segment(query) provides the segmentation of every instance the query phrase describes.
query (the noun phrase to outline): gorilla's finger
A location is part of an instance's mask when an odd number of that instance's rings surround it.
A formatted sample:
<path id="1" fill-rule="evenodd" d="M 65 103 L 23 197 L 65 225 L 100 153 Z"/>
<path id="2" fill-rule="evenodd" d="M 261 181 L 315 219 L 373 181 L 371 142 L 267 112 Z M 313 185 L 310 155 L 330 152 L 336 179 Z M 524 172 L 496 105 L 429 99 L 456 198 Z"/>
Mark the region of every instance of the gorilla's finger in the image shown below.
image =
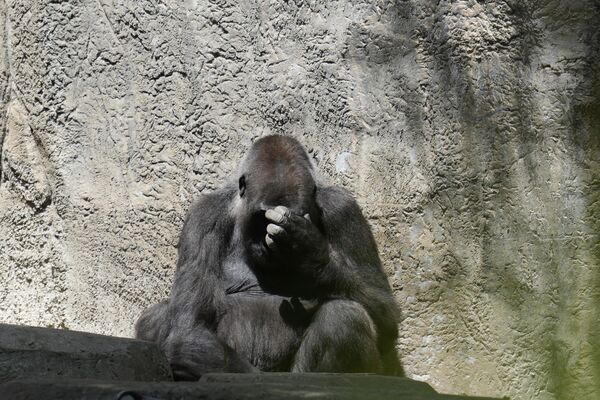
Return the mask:
<path id="1" fill-rule="evenodd" d="M 311 214 L 305 213 L 303 217 L 310 222 L 312 222 L 310 215 Z"/>
<path id="2" fill-rule="evenodd" d="M 284 214 L 277 211 L 277 209 L 271 209 L 266 211 L 265 216 L 267 219 L 279 224 L 280 224 L 285 220 L 285 216 Z"/>
<path id="3" fill-rule="evenodd" d="M 289 209 L 286 207 L 281 205 L 276 207 L 275 208 L 274 210 L 281 214 L 285 217 L 289 217 L 291 213 Z"/>
<path id="4" fill-rule="evenodd" d="M 266 229 L 268 234 L 271 236 L 282 236 L 285 234 L 285 230 L 281 227 L 277 225 L 273 224 L 268 224 Z"/>
<path id="5" fill-rule="evenodd" d="M 270 249 L 274 249 L 275 247 L 276 246 L 274 241 L 268 233 L 265 237 L 265 242 Z"/>

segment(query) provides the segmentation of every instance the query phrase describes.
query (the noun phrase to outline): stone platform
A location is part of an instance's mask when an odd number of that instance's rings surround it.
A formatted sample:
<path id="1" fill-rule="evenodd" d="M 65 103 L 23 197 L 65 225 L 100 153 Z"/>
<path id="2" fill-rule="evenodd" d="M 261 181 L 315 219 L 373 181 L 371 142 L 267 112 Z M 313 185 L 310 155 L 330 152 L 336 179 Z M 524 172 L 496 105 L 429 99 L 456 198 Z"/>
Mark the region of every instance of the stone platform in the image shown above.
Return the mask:
<path id="1" fill-rule="evenodd" d="M 339 374 L 317 373 L 301 374 L 275 373 L 235 374 L 216 373 L 206 374 L 197 382 L 189 383 L 173 382 L 166 359 L 154 344 L 142 341 L 51 329 L 0 325 L 0 399 L 21 400 L 169 400 L 194 399 L 213 400 L 330 399 L 432 400 L 473 399 L 477 398 L 437 394 L 428 384 L 409 379 L 366 374 Z"/>
<path id="2" fill-rule="evenodd" d="M 483 400 L 483 398 L 444 395 L 436 393 L 428 384 L 407 379 L 364 374 L 312 374 L 263 373 L 259 374 L 208 374 L 195 383 L 171 382 L 142 382 L 67 380 L 24 380 L 8 382 L 0 385 L 0 398 L 15 400 L 67 399 L 86 400 L 253 400 L 297 399 L 368 400 L 372 399 L 387 400 Z"/>
<path id="3" fill-rule="evenodd" d="M 138 340 L 99 335 L 88 333 L 54 329 L 0 324 L 0 383 L 17 379 L 30 378 L 60 378 L 144 381 L 159 381 L 172 380 L 170 368 L 166 359 L 155 344 Z"/>

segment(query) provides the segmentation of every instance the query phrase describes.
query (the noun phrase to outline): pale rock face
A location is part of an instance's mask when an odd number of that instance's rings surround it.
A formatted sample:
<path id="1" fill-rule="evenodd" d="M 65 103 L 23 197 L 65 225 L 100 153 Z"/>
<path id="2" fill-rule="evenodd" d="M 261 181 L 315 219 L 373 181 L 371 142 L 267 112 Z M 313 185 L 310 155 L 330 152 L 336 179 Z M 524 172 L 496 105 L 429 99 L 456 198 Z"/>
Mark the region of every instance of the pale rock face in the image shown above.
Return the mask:
<path id="1" fill-rule="evenodd" d="M 0 322 L 60 327 L 114 335 L 132 336 L 132 324 L 143 308 L 167 296 L 174 270 L 178 236 L 188 204 L 201 193 L 216 189 L 232 171 L 254 138 L 271 133 L 291 134 L 303 141 L 323 177 L 353 191 L 370 222 L 403 315 L 398 344 L 408 375 L 427 380 L 440 392 L 510 396 L 514 399 L 595 399 L 600 390 L 600 36 L 600 12 L 596 1 L 270 1 L 67 1 L 8 1 L 0 5 L 0 116 L 0 281 Z"/>

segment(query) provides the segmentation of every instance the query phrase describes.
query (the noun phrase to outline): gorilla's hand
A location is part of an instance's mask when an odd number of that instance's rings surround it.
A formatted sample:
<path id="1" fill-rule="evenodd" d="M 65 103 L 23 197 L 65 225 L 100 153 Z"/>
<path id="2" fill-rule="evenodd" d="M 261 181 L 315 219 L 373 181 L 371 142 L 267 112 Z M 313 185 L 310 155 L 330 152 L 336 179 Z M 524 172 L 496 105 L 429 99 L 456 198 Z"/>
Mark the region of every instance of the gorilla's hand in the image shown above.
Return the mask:
<path id="1" fill-rule="evenodd" d="M 270 222 L 267 227 L 267 233 L 265 237 L 265 241 L 270 250 L 276 253 L 295 255 L 300 264 L 313 267 L 321 267 L 329 262 L 329 257 L 328 244 L 326 238 L 312 222 L 308 213 L 303 216 L 294 213 L 286 207 L 282 206 L 278 206 L 273 209 L 266 210 L 265 216 Z"/>

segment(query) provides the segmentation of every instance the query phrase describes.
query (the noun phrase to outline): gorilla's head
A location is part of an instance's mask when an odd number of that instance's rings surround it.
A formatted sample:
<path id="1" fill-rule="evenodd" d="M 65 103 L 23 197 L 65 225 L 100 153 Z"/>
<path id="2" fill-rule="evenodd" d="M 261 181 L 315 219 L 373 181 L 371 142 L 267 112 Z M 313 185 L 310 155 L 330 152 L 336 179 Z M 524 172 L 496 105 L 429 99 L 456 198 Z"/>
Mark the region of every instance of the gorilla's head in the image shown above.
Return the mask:
<path id="1" fill-rule="evenodd" d="M 315 202 L 315 196 L 317 188 L 313 173 L 313 169 L 306 152 L 300 143 L 293 138 L 284 136 L 275 135 L 262 138 L 255 142 L 251 148 L 242 165 L 238 181 L 239 182 L 240 212 L 238 216 L 244 243 L 246 256 L 252 266 L 264 268 L 272 267 L 276 263 L 281 260 L 282 254 L 274 254 L 267 247 L 265 242 L 266 228 L 268 223 L 265 217 L 266 210 L 281 206 L 287 207 L 294 213 L 301 215 L 309 214 L 312 221 L 319 224 L 320 218 L 319 211 Z"/>

